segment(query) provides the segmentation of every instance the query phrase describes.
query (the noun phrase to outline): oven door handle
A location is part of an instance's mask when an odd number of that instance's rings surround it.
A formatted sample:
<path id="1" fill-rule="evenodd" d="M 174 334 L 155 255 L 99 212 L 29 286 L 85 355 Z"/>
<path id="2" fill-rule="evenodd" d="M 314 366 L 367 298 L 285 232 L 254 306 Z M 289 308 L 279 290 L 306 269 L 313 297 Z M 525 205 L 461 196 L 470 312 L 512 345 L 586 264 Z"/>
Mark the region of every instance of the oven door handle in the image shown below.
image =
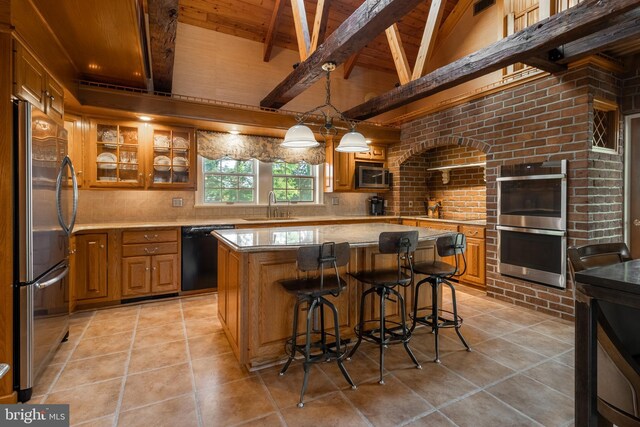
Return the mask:
<path id="1" fill-rule="evenodd" d="M 566 231 L 550 230 L 543 229 L 525 228 L 518 227 L 502 226 L 499 225 L 495 227 L 497 230 L 506 231 L 519 232 L 544 235 L 557 236 L 563 237 L 566 236 Z"/>
<path id="2" fill-rule="evenodd" d="M 555 179 L 566 179 L 566 173 L 559 174 L 535 175 L 517 176 L 499 177 L 495 180 L 499 182 L 504 181 L 517 181 L 532 180 Z"/>

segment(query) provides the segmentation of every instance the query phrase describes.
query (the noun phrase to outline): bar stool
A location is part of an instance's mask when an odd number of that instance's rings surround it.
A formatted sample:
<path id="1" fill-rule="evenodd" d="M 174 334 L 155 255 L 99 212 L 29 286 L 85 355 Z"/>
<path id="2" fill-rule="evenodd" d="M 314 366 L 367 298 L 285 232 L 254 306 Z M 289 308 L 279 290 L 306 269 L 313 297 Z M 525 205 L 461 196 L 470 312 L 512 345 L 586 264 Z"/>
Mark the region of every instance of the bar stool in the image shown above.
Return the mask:
<path id="1" fill-rule="evenodd" d="M 320 271 L 320 277 L 311 277 L 307 274 L 305 278 L 288 280 L 282 280 L 278 282 L 287 292 L 296 296 L 296 301 L 294 309 L 293 330 L 291 338 L 284 344 L 289 357 L 279 374 L 284 375 L 297 353 L 301 353 L 304 358 L 303 364 L 304 376 L 298 407 L 304 407 L 303 399 L 307 386 L 311 364 L 321 362 L 336 361 L 343 375 L 352 388 L 357 388 L 343 364 L 343 359 L 347 353 L 346 345 L 340 338 L 339 322 L 337 309 L 333 303 L 324 297 L 330 295 L 337 297 L 346 286 L 346 282 L 339 275 L 338 268 L 347 264 L 350 257 L 350 243 L 341 243 L 337 244 L 330 242 L 319 245 L 301 246 L 297 252 L 297 267 L 300 272 Z M 300 306 L 304 303 L 308 304 L 306 320 L 306 330 L 302 333 L 298 333 L 298 318 Z M 325 329 L 324 307 L 328 307 L 333 312 L 334 328 L 334 334 L 328 333 Z M 325 276 L 324 271 L 327 267 L 335 269 L 335 274 Z M 304 344 L 298 344 L 298 338 L 304 336 Z M 317 322 L 319 311 L 319 329 L 312 324 Z M 333 338 L 332 342 L 327 342 L 327 337 Z"/>
<path id="2" fill-rule="evenodd" d="M 457 306 L 454 285 L 449 281 L 452 277 L 462 275 L 466 270 L 466 260 L 465 256 L 466 244 L 465 234 L 460 233 L 454 233 L 436 238 L 437 253 L 441 257 L 453 256 L 455 260 L 455 266 L 435 259 L 433 261 L 416 263 L 413 268 L 414 273 L 428 276 L 416 284 L 415 289 L 411 331 L 413 331 L 418 323 L 431 327 L 435 337 L 435 362 L 440 364 L 438 341 L 438 329 L 454 327 L 456 333 L 467 351 L 471 350 L 469 346 L 459 330 L 464 320 L 457 314 Z M 424 316 L 419 316 L 418 311 L 419 293 L 421 286 L 426 283 L 430 283 L 432 295 L 432 306 L 427 308 L 432 312 Z M 451 289 L 452 301 L 452 311 L 444 310 L 438 306 L 438 292 L 443 283 Z M 459 258 L 460 254 L 464 266 L 459 273 Z"/>
<path id="3" fill-rule="evenodd" d="M 379 235 L 379 252 L 383 254 L 396 254 L 396 268 L 383 270 L 367 271 L 351 274 L 357 280 L 372 287 L 362 293 L 360 304 L 359 322 L 355 329 L 358 340 L 349 354 L 349 358 L 354 354 L 363 340 L 375 343 L 379 345 L 380 378 L 379 383 L 384 384 L 383 374 L 384 368 L 384 350 L 390 344 L 403 344 L 406 351 L 418 369 L 422 368 L 408 345 L 411 335 L 411 331 L 406 322 L 406 313 L 404 297 L 394 288 L 399 285 L 405 287 L 409 286 L 413 282 L 412 255 L 417 246 L 418 230 L 404 232 L 384 232 Z M 366 296 L 375 294 L 379 296 L 380 319 L 364 320 L 364 311 Z M 399 321 L 393 321 L 385 319 L 385 309 L 386 301 L 395 301 L 390 298 L 393 294 L 397 299 L 401 313 Z M 367 324 L 374 324 L 373 329 L 366 329 Z"/>

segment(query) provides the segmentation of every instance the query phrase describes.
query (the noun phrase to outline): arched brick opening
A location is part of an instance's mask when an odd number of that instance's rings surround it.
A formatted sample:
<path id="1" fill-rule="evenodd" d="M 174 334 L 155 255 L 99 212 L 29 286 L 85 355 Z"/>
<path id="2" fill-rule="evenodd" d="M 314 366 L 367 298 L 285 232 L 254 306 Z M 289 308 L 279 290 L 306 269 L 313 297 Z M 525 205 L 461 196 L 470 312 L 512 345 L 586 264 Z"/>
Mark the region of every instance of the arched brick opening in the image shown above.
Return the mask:
<path id="1" fill-rule="evenodd" d="M 394 214 L 402 214 L 400 201 L 402 177 L 402 165 L 411 158 L 438 147 L 450 146 L 469 147 L 480 151 L 486 154 L 489 161 L 491 146 L 483 141 L 455 135 L 450 136 L 441 137 L 430 139 L 409 145 L 402 144 L 396 149 L 390 151 L 388 158 L 388 163 L 390 171 L 394 175 L 393 184 L 393 191 L 387 195 L 389 211 Z"/>

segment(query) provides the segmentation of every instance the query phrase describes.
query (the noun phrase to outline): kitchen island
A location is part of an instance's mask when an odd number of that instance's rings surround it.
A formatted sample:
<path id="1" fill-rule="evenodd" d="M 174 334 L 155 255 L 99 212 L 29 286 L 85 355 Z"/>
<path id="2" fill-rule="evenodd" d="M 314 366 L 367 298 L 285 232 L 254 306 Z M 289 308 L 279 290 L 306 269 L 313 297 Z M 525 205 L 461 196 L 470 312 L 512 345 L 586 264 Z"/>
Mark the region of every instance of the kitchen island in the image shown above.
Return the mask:
<path id="1" fill-rule="evenodd" d="M 307 226 L 221 230 L 212 232 L 219 239 L 218 256 L 218 315 L 228 339 L 238 360 L 250 369 L 256 369 L 284 358 L 284 342 L 290 337 L 293 317 L 294 297 L 284 291 L 277 282 L 282 279 L 297 278 L 299 274 L 296 265 L 296 251 L 300 246 L 330 242 L 349 242 L 351 246 L 351 255 L 349 264 L 341 269 L 340 274 L 349 284 L 339 297 L 332 299 L 339 312 L 340 329 L 343 337 L 348 338 L 354 335 L 353 328 L 357 322 L 359 301 L 363 286 L 349 276 L 350 272 L 387 268 L 395 264 L 396 256 L 378 253 L 378 237 L 381 232 L 419 230 L 419 243 L 415 255 L 416 261 L 431 260 L 435 255 L 435 238 L 449 233 L 448 231 L 383 223 L 364 224 Z M 412 307 L 413 288 L 400 288 L 408 307 Z M 391 318 L 398 316 L 399 311 L 396 303 L 388 303 L 387 316 Z M 377 309 L 373 303 L 366 307 L 365 317 L 370 318 L 377 316 Z M 430 306 L 431 298 L 426 291 L 420 298 L 419 307 Z"/>

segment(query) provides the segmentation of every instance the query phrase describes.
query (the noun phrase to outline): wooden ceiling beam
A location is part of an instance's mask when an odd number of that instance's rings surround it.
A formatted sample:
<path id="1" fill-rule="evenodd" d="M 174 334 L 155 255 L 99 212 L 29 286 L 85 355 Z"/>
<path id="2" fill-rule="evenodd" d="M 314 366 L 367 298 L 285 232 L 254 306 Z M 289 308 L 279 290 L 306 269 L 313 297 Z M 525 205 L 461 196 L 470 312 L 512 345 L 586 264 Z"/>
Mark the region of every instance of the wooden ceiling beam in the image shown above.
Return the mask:
<path id="1" fill-rule="evenodd" d="M 397 24 L 395 23 L 385 30 L 392 56 L 397 72 L 399 78 L 400 84 L 407 84 L 411 79 L 411 69 L 402 42 L 400 33 Z"/>
<path id="2" fill-rule="evenodd" d="M 297 39 L 298 49 L 301 61 L 305 61 L 309 55 L 310 49 L 310 41 L 309 30 L 306 13 L 304 2 L 304 0 L 291 0 L 291 3 L 293 14 L 295 30 Z"/>
<path id="3" fill-rule="evenodd" d="M 178 5 L 178 0 L 148 0 L 149 27 L 150 41 L 151 64 L 154 90 L 164 92 L 170 93 L 172 88 L 172 81 L 175 52 L 175 43 L 177 28 L 179 6 Z"/>
<path id="4" fill-rule="evenodd" d="M 272 50 L 278 29 L 279 24 L 286 1 L 287 0 L 275 0 L 274 8 L 271 17 L 268 30 L 264 41 L 264 45 L 263 62 L 269 62 L 271 56 Z"/>
<path id="5" fill-rule="evenodd" d="M 360 55 L 360 51 L 358 51 L 358 52 L 352 55 L 344 64 L 344 71 L 343 75 L 344 79 L 348 79 L 356 64 L 359 56 Z"/>
<path id="6" fill-rule="evenodd" d="M 280 108 L 313 84 L 325 74 L 320 65 L 332 60 L 338 65 L 343 63 L 354 54 L 362 49 L 370 41 L 392 24 L 396 22 L 423 0 L 379 0 L 372 6 L 366 1 L 336 29 L 312 55 L 295 69 L 261 101 L 261 106 L 269 108 Z"/>
<path id="7" fill-rule="evenodd" d="M 411 80 L 415 80 L 424 75 L 425 67 L 434 49 L 437 34 L 442 18 L 444 12 L 446 0 L 432 0 L 428 16 L 424 30 L 416 61 L 411 78 Z"/>
<path id="8" fill-rule="evenodd" d="M 474 79 L 517 62 L 525 62 L 529 58 L 542 54 L 557 46 L 571 42 L 607 27 L 612 19 L 640 5 L 640 0 L 585 0 L 572 8 L 552 16 L 469 55 L 444 66 L 420 78 L 361 104 L 345 112 L 345 116 L 356 119 L 366 119 L 408 104 L 414 101 Z"/>
<path id="9" fill-rule="evenodd" d="M 324 41 L 327 27 L 330 5 L 332 0 L 318 0 L 316 8 L 313 31 L 311 39 L 311 42 L 309 54 L 313 53 L 318 48 L 316 47 Z"/>

